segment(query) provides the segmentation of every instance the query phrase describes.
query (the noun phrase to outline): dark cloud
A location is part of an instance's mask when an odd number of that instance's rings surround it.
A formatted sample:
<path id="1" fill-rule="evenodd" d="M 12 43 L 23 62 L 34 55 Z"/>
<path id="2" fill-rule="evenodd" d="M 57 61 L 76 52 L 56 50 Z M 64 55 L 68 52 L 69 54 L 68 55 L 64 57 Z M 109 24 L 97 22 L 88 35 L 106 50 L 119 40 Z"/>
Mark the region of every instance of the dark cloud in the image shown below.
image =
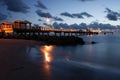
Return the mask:
<path id="1" fill-rule="evenodd" d="M 114 26 L 110 24 L 106 24 L 95 22 L 88 25 L 90 28 L 99 29 L 97 28 L 104 29 L 116 29 L 116 26 Z"/>
<path id="2" fill-rule="evenodd" d="M 27 7 L 29 6 L 22 1 L 24 0 L 1 0 L 2 3 L 6 6 L 9 11 L 16 12 L 20 12 L 24 13 L 28 12 L 29 7 Z"/>
<path id="3" fill-rule="evenodd" d="M 65 12 L 60 14 L 63 16 L 66 16 L 72 18 L 79 18 L 83 19 L 85 17 L 94 17 L 86 12 L 78 13 L 71 14 L 67 12 Z"/>
<path id="4" fill-rule="evenodd" d="M 47 28 L 48 27 L 52 28 L 53 26 L 51 24 L 43 23 L 43 26 L 44 24 Z"/>
<path id="5" fill-rule="evenodd" d="M 55 28 L 62 29 L 60 28 L 68 29 L 71 27 L 66 23 L 59 23 L 55 22 L 55 24 L 54 22 L 52 26 Z"/>
<path id="6" fill-rule="evenodd" d="M 69 25 L 66 23 L 59 23 L 55 22 L 55 24 L 54 22 L 52 26 L 54 26 L 54 28 L 58 28 L 61 29 L 59 28 L 70 29 L 89 29 L 87 28 L 98 29 L 98 28 L 101 29 L 117 29 L 119 27 L 115 26 L 114 26 L 110 24 L 104 24 L 96 22 L 92 23 L 88 25 L 85 23 L 77 24 L 73 24 Z"/>
<path id="7" fill-rule="evenodd" d="M 38 19 L 38 21 L 43 21 L 40 19 Z"/>
<path id="8" fill-rule="evenodd" d="M 5 20 L 6 20 L 8 16 L 1 13 L 0 14 L 0 21 Z"/>
<path id="9" fill-rule="evenodd" d="M 39 24 L 33 24 L 34 27 L 39 27 Z"/>
<path id="10" fill-rule="evenodd" d="M 91 1 L 95 1 L 93 0 L 77 0 L 82 2 Z"/>
<path id="11" fill-rule="evenodd" d="M 87 17 L 94 17 L 86 12 L 82 12 L 81 15 Z"/>
<path id="12" fill-rule="evenodd" d="M 79 13 L 71 14 L 75 17 L 79 18 L 90 17 L 94 17 L 86 12 L 81 12 L 83 13 Z"/>
<path id="13" fill-rule="evenodd" d="M 80 18 L 85 18 L 79 13 L 75 14 L 71 14 L 75 17 Z"/>
<path id="14" fill-rule="evenodd" d="M 34 5 L 36 6 L 37 7 L 38 7 L 42 9 L 47 9 L 47 8 L 40 0 L 36 2 L 38 3 Z"/>
<path id="15" fill-rule="evenodd" d="M 63 21 L 63 19 L 58 17 L 54 17 L 52 18 L 56 21 Z"/>
<path id="16" fill-rule="evenodd" d="M 49 18 L 52 18 L 52 15 L 49 13 L 42 12 L 41 10 L 37 10 L 36 12 L 38 16 L 43 17 L 47 18 L 45 17 Z"/>
<path id="17" fill-rule="evenodd" d="M 48 26 L 50 26 L 46 23 L 43 23 L 43 25 Z"/>
<path id="18" fill-rule="evenodd" d="M 71 14 L 67 12 L 61 13 L 62 16 L 71 17 L 69 18 L 73 18 L 75 17 Z"/>
<path id="19" fill-rule="evenodd" d="M 54 17 L 49 13 L 47 11 L 47 13 L 40 11 L 42 10 L 37 10 L 36 12 L 38 16 L 46 18 L 51 18 L 56 21 L 63 21 L 63 19 L 58 17 Z M 43 21 L 40 19 L 38 19 L 38 21 Z"/>
<path id="20" fill-rule="evenodd" d="M 67 29 L 77 29 L 79 25 L 75 24 L 68 25 L 67 23 L 59 23 L 55 22 L 55 24 L 54 22 L 52 26 L 55 28 L 62 29 L 60 28 Z"/>
<path id="21" fill-rule="evenodd" d="M 61 28 L 57 22 L 54 22 L 52 25 L 54 28 L 61 29 Z"/>
<path id="22" fill-rule="evenodd" d="M 79 29 L 79 25 L 75 23 L 68 26 L 72 29 Z"/>
<path id="23" fill-rule="evenodd" d="M 106 8 L 106 11 L 105 12 L 107 13 L 106 18 L 112 21 L 116 21 L 119 20 L 120 16 L 120 13 L 110 10 L 112 9 Z"/>
<path id="24" fill-rule="evenodd" d="M 117 16 L 113 14 L 107 14 L 107 16 L 106 16 L 109 20 L 116 21 L 118 20 Z"/>

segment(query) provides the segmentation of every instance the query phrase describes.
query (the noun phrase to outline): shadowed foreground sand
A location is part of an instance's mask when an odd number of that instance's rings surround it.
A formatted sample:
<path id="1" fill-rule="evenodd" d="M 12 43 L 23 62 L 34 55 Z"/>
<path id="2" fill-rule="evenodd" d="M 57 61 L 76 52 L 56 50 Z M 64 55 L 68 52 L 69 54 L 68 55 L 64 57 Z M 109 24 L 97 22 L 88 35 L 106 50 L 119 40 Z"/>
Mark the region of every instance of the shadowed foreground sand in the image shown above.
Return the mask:
<path id="1" fill-rule="evenodd" d="M 38 42 L 34 41 L 21 40 L 5 39 L 0 39 L 0 80 L 40 80 L 40 76 L 44 76 L 43 72 L 40 69 L 40 68 L 33 63 L 31 63 L 28 57 L 29 54 L 27 53 L 26 48 L 32 46 L 32 47 L 36 44 L 38 44 Z"/>
<path id="2" fill-rule="evenodd" d="M 22 40 L 4 39 L 0 39 L 0 80 L 120 80 L 120 72 L 116 71 L 118 72 L 111 71 L 110 69 L 106 69 L 101 67 L 90 66 L 85 64 L 82 64 L 76 61 L 61 59 L 55 60 L 55 57 L 53 61 L 49 63 L 45 63 L 44 58 L 43 56 L 46 55 L 42 53 L 38 50 L 40 47 L 40 44 L 38 48 L 38 46 L 35 46 L 41 43 L 37 42 L 38 41 Z M 50 48 L 46 47 L 48 51 L 48 49 Z M 57 52 L 55 52 L 56 54 L 57 56 Z M 49 59 L 47 58 L 46 58 L 47 60 Z M 51 56 L 54 57 L 56 56 Z M 49 55 L 48 57 L 50 57 Z"/>

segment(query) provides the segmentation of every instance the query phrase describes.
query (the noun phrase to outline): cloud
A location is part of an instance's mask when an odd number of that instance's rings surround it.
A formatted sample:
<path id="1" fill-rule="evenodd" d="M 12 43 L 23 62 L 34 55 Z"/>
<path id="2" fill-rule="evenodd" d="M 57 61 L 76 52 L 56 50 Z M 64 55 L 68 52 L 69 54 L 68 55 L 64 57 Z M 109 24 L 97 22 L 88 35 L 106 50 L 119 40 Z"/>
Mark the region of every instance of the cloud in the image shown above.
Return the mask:
<path id="1" fill-rule="evenodd" d="M 80 18 L 84 18 L 80 13 L 71 14 L 75 17 Z"/>
<path id="2" fill-rule="evenodd" d="M 52 18 L 52 15 L 49 13 L 42 12 L 41 10 L 37 10 L 36 12 L 38 16 L 43 17 L 47 18 L 45 17 L 49 18 Z"/>
<path id="3" fill-rule="evenodd" d="M 115 29 L 119 28 L 119 27 L 111 25 L 112 24 L 104 24 L 96 22 L 92 23 L 88 25 L 85 23 L 77 24 L 73 24 L 69 25 L 66 23 L 59 23 L 55 22 L 55 24 L 54 22 L 52 26 L 54 26 L 54 28 L 58 28 L 61 29 L 59 28 L 70 29 L 89 29 L 87 28 L 98 29 L 98 28 L 101 29 Z"/>
<path id="4" fill-rule="evenodd" d="M 106 16 L 109 20 L 116 21 L 118 20 L 117 16 L 113 14 L 107 14 L 107 16 Z"/>
<path id="5" fill-rule="evenodd" d="M 9 11 L 16 12 L 27 13 L 29 8 L 28 5 L 23 2 L 23 0 L 2 0 L 1 2 L 6 6 Z"/>
<path id="6" fill-rule="evenodd" d="M 54 27 L 50 24 L 44 23 L 42 24 L 46 27 L 52 27 L 50 28 Z"/>
<path id="7" fill-rule="evenodd" d="M 78 24 L 73 24 L 69 25 L 66 23 L 60 23 L 54 22 L 52 26 L 55 28 L 62 29 L 60 28 L 67 29 L 80 29 Z"/>
<path id="8" fill-rule="evenodd" d="M 86 12 L 82 12 L 81 15 L 87 17 L 94 17 Z"/>
<path id="9" fill-rule="evenodd" d="M 52 26 L 55 28 L 62 29 L 60 28 L 69 29 L 70 28 L 68 24 L 66 23 L 60 23 L 54 22 Z"/>
<path id="10" fill-rule="evenodd" d="M 86 12 L 78 13 L 71 14 L 67 12 L 65 12 L 60 14 L 63 16 L 64 16 L 72 18 L 79 18 L 83 19 L 85 17 L 89 18 L 90 17 L 94 17 Z"/>
<path id="11" fill-rule="evenodd" d="M 58 17 L 54 17 L 52 18 L 56 21 L 63 21 L 63 19 Z"/>
<path id="12" fill-rule="evenodd" d="M 60 15 L 72 18 L 73 18 L 75 17 L 71 14 L 67 12 L 63 12 L 65 13 L 61 13 Z"/>
<path id="13" fill-rule="evenodd" d="M 114 26 L 110 24 L 106 24 L 95 22 L 88 25 L 90 28 L 99 29 L 97 28 L 104 29 L 116 29 L 116 26 Z"/>
<path id="14" fill-rule="evenodd" d="M 38 19 L 38 21 L 43 21 L 40 19 Z"/>
<path id="15" fill-rule="evenodd" d="M 120 16 L 120 13 L 112 11 L 112 10 L 108 8 L 107 7 L 105 12 L 107 13 L 106 18 L 112 21 L 116 21 L 119 20 Z"/>
<path id="16" fill-rule="evenodd" d="M 79 13 L 71 14 L 75 17 L 80 18 L 88 17 L 86 18 L 92 17 L 94 17 L 86 12 L 81 12 L 83 13 Z"/>
<path id="17" fill-rule="evenodd" d="M 82 2 L 91 1 L 95 1 L 93 0 L 77 0 Z"/>
<path id="18" fill-rule="evenodd" d="M 40 0 L 36 2 L 38 3 L 36 4 L 35 5 L 35 6 L 40 8 L 43 9 L 48 9 Z"/>
<path id="19" fill-rule="evenodd" d="M 0 14 L 0 21 L 5 20 L 6 20 L 8 16 L 1 13 Z"/>
<path id="20" fill-rule="evenodd" d="M 33 24 L 34 27 L 39 27 L 39 24 Z"/>
<path id="21" fill-rule="evenodd" d="M 51 18 L 56 21 L 63 21 L 63 19 L 58 17 L 54 17 L 49 13 L 47 11 L 47 13 L 40 11 L 42 10 L 37 10 L 36 12 L 38 16 L 46 18 Z M 41 19 L 38 19 L 38 21 L 41 21 Z"/>
<path id="22" fill-rule="evenodd" d="M 43 25 L 48 26 L 50 26 L 46 23 L 43 23 Z"/>

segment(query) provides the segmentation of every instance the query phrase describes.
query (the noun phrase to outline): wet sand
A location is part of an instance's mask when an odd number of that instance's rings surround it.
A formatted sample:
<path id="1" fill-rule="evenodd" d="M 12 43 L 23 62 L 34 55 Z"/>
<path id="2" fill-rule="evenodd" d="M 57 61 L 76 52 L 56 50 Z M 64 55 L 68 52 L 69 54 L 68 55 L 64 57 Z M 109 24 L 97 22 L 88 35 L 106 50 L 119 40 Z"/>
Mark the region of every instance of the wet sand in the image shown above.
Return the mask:
<path id="1" fill-rule="evenodd" d="M 28 57 L 29 55 L 29 53 L 25 50 L 29 47 L 34 47 L 35 44 L 38 44 L 38 42 L 34 41 L 21 40 L 5 39 L 0 39 L 0 80 L 41 80 L 41 78 L 45 78 L 44 73 L 43 75 L 44 70 L 42 73 L 42 65 L 37 66 L 36 63 L 31 63 Z M 41 76 L 43 77 L 40 77 Z"/>
<path id="2" fill-rule="evenodd" d="M 37 44 L 40 44 L 39 42 L 27 40 L 22 40 L 4 39 L 0 39 L 0 80 L 120 80 L 120 72 L 112 72 L 111 70 L 102 68 L 100 67 L 93 66 L 84 64 L 74 61 L 70 60 L 71 61 L 65 60 L 57 60 L 57 59 L 49 63 L 45 63 L 44 58 L 44 54 L 39 51 L 39 48 L 40 46 Z M 35 46 L 38 45 L 39 47 L 37 47 Z M 49 55 L 48 57 L 50 57 Z M 48 50 L 48 47 L 47 48 Z"/>

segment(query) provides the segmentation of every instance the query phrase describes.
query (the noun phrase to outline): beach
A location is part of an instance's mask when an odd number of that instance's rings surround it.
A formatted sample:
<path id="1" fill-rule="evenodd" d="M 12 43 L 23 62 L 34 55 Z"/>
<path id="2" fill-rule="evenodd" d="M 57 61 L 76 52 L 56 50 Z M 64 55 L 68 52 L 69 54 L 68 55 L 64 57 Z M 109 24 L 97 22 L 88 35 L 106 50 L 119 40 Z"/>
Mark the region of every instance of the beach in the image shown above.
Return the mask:
<path id="1" fill-rule="evenodd" d="M 119 43 L 120 41 L 118 39 L 120 38 L 119 35 L 109 35 L 103 36 L 105 35 L 100 35 L 98 36 L 93 36 L 92 39 L 93 40 L 98 42 L 95 44 L 90 44 L 71 46 L 62 46 L 50 45 L 46 45 L 40 42 L 31 40 L 5 39 L 0 39 L 0 80 L 120 80 L 120 67 L 119 60 L 120 62 L 119 53 L 119 47 L 120 47 Z M 85 36 L 84 39 L 87 42 L 85 39 Z M 111 49 L 113 48 L 114 50 Z M 115 50 L 116 52 L 113 51 Z"/>
<path id="2" fill-rule="evenodd" d="M 30 61 L 28 57 L 29 55 L 29 53 L 27 53 L 27 48 L 30 47 L 34 47 L 35 44 L 38 44 L 38 42 L 34 41 L 23 40 L 7 39 L 0 39 L 0 80 L 40 80 L 40 76 L 42 76 L 43 72 L 41 75 L 42 70 L 40 73 L 40 70 L 39 72 L 40 68 L 39 69 L 38 71 L 38 66 L 34 63 L 30 63 Z"/>

